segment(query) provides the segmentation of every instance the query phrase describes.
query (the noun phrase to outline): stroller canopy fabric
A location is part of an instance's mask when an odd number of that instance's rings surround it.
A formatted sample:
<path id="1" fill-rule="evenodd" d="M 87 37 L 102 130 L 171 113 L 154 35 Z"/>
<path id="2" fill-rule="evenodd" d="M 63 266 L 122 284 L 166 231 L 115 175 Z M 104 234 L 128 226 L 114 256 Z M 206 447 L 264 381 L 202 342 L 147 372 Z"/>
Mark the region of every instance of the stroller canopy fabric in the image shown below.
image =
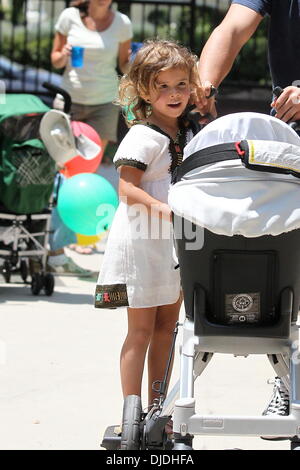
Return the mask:
<path id="1" fill-rule="evenodd" d="M 300 179 L 293 176 L 262 171 L 254 171 L 246 168 L 240 159 L 220 162 L 199 167 L 186 174 L 183 179 L 170 188 L 169 195 L 169 205 L 174 213 L 216 234 L 231 236 L 238 234 L 248 237 L 256 237 L 264 235 L 277 235 L 300 227 Z M 278 149 L 284 153 L 286 144 L 287 151 L 293 144 L 300 151 L 300 139 L 294 130 L 278 119 L 267 115 L 246 112 L 228 115 L 215 120 L 198 133 L 185 148 L 184 160 L 199 150 L 219 144 L 229 142 L 237 142 L 248 139 L 268 141 L 279 142 Z"/>

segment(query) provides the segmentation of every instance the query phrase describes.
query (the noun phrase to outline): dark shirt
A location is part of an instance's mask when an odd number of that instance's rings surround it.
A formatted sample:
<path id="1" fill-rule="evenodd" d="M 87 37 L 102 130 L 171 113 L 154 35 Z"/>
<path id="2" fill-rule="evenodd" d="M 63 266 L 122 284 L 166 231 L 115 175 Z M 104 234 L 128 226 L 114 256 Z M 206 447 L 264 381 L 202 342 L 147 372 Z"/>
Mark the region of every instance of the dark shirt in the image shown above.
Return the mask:
<path id="1" fill-rule="evenodd" d="M 244 6 L 248 7 L 263 16 L 270 15 L 269 44 L 269 62 L 273 85 L 284 87 L 291 85 L 296 81 L 295 85 L 300 85 L 300 0 L 232 0 L 232 3 L 240 4 Z"/>

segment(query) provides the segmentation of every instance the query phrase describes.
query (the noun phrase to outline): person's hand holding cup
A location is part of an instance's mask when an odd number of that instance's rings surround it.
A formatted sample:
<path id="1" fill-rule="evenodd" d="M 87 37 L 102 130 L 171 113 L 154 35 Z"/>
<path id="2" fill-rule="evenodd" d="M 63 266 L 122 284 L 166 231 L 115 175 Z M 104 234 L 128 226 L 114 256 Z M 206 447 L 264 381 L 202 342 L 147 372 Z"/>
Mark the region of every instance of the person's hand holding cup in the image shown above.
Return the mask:
<path id="1" fill-rule="evenodd" d="M 79 68 L 83 66 L 84 60 L 84 48 L 80 46 L 72 46 L 71 53 L 71 63 L 72 67 L 74 67 Z"/>

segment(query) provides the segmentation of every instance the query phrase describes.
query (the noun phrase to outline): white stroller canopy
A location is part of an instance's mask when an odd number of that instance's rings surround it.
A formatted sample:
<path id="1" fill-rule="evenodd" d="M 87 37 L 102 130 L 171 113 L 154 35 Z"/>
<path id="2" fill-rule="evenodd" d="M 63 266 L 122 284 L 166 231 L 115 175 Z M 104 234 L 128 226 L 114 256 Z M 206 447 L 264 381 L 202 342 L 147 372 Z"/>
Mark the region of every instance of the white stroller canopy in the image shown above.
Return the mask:
<path id="1" fill-rule="evenodd" d="M 290 175 L 251 170 L 244 167 L 241 160 L 229 160 L 199 167 L 186 174 L 183 179 L 171 187 L 169 193 L 169 204 L 173 212 L 217 234 L 229 236 L 238 234 L 248 237 L 255 237 L 263 235 L 277 235 L 300 227 L 300 179 Z M 231 114 L 217 119 L 208 125 L 194 137 L 186 147 L 184 153 L 184 159 L 199 150 L 219 144 L 250 139 L 254 140 L 275 141 L 295 145 L 300 154 L 300 139 L 293 129 L 279 119 L 263 114 L 246 112 Z"/>

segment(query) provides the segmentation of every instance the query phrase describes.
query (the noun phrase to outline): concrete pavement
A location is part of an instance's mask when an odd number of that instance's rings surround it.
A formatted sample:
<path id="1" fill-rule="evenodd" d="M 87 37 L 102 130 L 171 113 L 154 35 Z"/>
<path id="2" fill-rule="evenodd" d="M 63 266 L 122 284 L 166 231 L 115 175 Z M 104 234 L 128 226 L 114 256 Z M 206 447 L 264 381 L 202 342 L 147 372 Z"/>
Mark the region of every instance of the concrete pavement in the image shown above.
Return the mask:
<path id="1" fill-rule="evenodd" d="M 0 417 L 0 449 L 98 449 L 106 425 L 119 423 L 122 410 L 122 399 L 119 381 L 119 353 L 126 330 L 126 309 L 110 310 L 97 310 L 93 308 L 93 298 L 95 279 L 84 280 L 73 277 L 57 277 L 55 291 L 51 298 L 42 294 L 37 297 L 31 296 L 30 287 L 15 283 L 5 284 L 0 279 Z M 260 414 L 272 392 L 272 385 L 267 385 L 267 379 L 274 375 L 266 357 L 252 356 L 247 359 L 224 355 L 216 355 L 206 370 L 196 383 L 197 410 L 206 414 Z M 288 442 L 270 442 L 255 438 L 225 437 L 197 437 L 194 441 L 196 449 L 289 449 Z M 99 253 L 86 256 L 68 252 L 81 266 L 98 270 L 105 245 L 103 240 L 98 246 Z M 179 375 L 178 342 L 172 384 Z"/>

